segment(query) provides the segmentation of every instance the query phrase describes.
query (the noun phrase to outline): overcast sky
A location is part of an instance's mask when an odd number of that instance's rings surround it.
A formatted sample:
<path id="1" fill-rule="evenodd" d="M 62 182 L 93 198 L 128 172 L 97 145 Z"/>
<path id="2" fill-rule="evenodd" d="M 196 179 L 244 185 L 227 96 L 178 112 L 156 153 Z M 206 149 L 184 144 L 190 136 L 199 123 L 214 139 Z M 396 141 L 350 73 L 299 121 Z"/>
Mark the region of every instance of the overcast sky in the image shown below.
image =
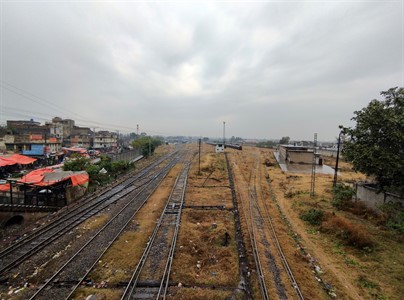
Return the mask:
<path id="1" fill-rule="evenodd" d="M 223 121 L 226 121 L 226 137 L 237 136 L 248 138 L 278 138 L 289 135 L 292 139 L 312 140 L 316 131 L 319 140 L 333 140 L 338 134 L 338 124 L 352 125 L 353 112 L 364 107 L 374 98 L 380 99 L 380 92 L 396 86 L 404 86 L 404 1 L 322 1 L 192 2 L 75 1 L 1 1 L 1 92 L 0 115 L 2 124 L 9 119 L 34 119 L 42 122 L 56 116 L 75 119 L 77 124 L 114 130 L 136 132 L 136 125 L 149 134 L 204 136 L 218 137 L 222 135 Z"/>

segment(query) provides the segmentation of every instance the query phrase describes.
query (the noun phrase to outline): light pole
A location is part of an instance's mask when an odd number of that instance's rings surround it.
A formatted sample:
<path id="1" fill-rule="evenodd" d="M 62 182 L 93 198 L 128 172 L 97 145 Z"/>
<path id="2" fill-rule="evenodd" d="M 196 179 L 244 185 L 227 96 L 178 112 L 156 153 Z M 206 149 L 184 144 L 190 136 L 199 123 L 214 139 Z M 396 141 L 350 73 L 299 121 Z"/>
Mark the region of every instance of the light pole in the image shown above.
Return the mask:
<path id="1" fill-rule="evenodd" d="M 333 187 L 335 187 L 337 182 L 338 164 L 339 162 L 339 156 L 341 140 L 341 134 L 345 133 L 344 132 L 343 127 L 342 125 L 339 125 L 340 132 L 338 138 L 337 152 L 335 168 L 333 184 Z"/>

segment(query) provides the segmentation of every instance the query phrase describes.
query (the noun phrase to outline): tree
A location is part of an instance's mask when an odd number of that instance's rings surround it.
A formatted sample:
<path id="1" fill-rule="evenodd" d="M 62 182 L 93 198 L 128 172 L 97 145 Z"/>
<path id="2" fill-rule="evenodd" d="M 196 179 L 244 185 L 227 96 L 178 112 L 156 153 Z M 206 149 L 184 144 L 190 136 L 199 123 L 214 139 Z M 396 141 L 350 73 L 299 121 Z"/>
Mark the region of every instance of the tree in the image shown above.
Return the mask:
<path id="1" fill-rule="evenodd" d="M 289 143 L 290 139 L 290 137 L 288 136 L 284 137 L 281 138 L 279 143 L 282 144 L 287 145 Z"/>
<path id="2" fill-rule="evenodd" d="M 135 148 L 140 149 L 143 156 L 148 157 L 149 155 L 149 149 L 152 155 L 153 154 L 156 147 L 160 146 L 163 142 L 162 138 L 156 137 L 158 138 L 144 137 L 140 137 L 140 138 L 133 142 L 132 145 Z"/>
<path id="3" fill-rule="evenodd" d="M 404 88 L 399 88 L 395 87 L 381 93 L 385 100 L 372 100 L 368 106 L 359 111 L 354 111 L 355 117 L 351 118 L 356 122 L 356 127 L 352 128 L 343 128 L 344 133 L 348 136 L 347 140 L 344 144 L 343 153 L 345 158 L 352 161 L 354 169 L 363 173 L 374 176 L 378 184 L 380 190 L 385 190 L 388 188 L 398 189 L 402 194 L 404 187 Z"/>
<path id="4" fill-rule="evenodd" d="M 87 167 L 91 165 L 91 162 L 89 158 L 81 156 L 80 154 L 76 153 L 71 155 L 69 160 L 65 162 L 63 167 L 64 171 L 81 171 L 86 170 Z"/>

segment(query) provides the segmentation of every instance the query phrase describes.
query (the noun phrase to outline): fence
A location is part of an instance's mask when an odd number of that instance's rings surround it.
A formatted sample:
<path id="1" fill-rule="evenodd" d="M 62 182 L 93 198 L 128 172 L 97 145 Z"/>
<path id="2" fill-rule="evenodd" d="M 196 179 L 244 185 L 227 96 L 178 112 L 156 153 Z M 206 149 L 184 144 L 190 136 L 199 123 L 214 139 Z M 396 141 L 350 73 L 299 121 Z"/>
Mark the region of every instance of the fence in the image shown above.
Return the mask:
<path id="1" fill-rule="evenodd" d="M 404 199 L 397 195 L 385 192 L 380 192 L 375 188 L 365 183 L 360 182 L 356 184 L 356 199 L 361 200 L 368 206 L 372 208 L 377 209 L 384 204 L 391 202 L 394 203 L 400 203 L 404 206 Z"/>
<path id="2" fill-rule="evenodd" d="M 132 149 L 134 150 L 129 150 L 121 153 L 115 154 L 108 154 L 108 157 L 110 157 L 112 161 L 117 161 L 121 160 L 126 161 L 128 162 L 133 160 L 141 155 L 139 149 Z"/>

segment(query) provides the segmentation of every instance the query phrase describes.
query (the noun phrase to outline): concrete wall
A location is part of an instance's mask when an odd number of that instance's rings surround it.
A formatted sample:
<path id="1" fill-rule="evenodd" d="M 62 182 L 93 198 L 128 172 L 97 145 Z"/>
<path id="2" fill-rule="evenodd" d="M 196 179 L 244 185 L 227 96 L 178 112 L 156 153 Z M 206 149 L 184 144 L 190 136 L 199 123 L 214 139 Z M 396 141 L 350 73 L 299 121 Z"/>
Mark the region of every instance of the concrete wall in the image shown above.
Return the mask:
<path id="1" fill-rule="evenodd" d="M 315 152 L 321 155 L 322 156 L 332 157 L 336 157 L 337 155 L 337 150 L 329 150 L 323 149 L 319 149 Z M 340 158 L 342 158 L 342 154 L 340 150 L 339 157 Z"/>
<path id="2" fill-rule="evenodd" d="M 374 209 L 378 209 L 383 204 L 391 202 L 396 203 L 400 203 L 404 206 L 404 199 L 399 197 L 399 196 L 388 193 L 382 193 L 384 192 L 377 193 L 377 189 L 373 188 L 374 187 L 367 186 L 363 183 L 356 183 L 356 199 L 361 200 L 368 206 Z"/>
<path id="3" fill-rule="evenodd" d="M 313 153 L 311 152 L 292 151 L 288 151 L 287 157 L 288 155 L 288 161 L 291 163 L 296 163 L 311 164 L 313 159 Z"/>

